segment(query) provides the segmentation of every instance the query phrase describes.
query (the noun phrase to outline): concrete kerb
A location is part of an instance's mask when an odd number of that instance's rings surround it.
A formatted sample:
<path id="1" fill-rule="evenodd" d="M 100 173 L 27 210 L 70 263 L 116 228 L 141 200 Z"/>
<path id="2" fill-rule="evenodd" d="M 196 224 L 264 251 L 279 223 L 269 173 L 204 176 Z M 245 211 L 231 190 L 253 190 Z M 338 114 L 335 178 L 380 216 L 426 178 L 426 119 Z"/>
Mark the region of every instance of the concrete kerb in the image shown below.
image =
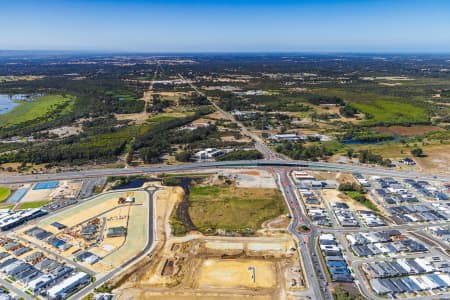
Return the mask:
<path id="1" fill-rule="evenodd" d="M 288 202 L 290 202 L 289 201 L 286 196 L 286 192 L 281 182 L 281 177 L 279 173 L 277 173 L 277 182 L 282 192 L 291 215 L 291 220 L 288 229 L 291 233 L 296 241 L 297 241 L 297 245 L 296 246 L 299 258 L 300 264 L 302 269 L 303 277 L 305 280 L 309 289 L 311 286 L 309 281 L 308 276 L 306 276 L 304 263 L 302 258 L 301 251 L 299 245 L 300 241 L 298 237 L 295 233 L 296 227 L 296 223 L 294 226 L 294 213 L 291 207 Z"/>

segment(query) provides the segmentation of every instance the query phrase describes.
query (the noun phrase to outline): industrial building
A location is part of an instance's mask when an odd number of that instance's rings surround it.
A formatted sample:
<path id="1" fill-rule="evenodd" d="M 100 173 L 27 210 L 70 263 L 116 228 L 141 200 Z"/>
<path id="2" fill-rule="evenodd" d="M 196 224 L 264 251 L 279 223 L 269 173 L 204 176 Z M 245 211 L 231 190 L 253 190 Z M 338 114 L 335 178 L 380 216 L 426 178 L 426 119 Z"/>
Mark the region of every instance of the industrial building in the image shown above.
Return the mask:
<path id="1" fill-rule="evenodd" d="M 6 209 L 0 210 L 0 230 L 3 231 L 9 230 L 22 224 L 28 221 L 39 217 L 47 214 L 48 212 L 45 210 L 36 208 L 34 209 L 29 209 L 19 210 L 15 211 Z"/>
<path id="2" fill-rule="evenodd" d="M 224 151 L 219 149 L 212 148 L 208 148 L 206 149 L 195 153 L 194 156 L 197 159 L 211 159 L 221 155 L 224 154 Z"/>

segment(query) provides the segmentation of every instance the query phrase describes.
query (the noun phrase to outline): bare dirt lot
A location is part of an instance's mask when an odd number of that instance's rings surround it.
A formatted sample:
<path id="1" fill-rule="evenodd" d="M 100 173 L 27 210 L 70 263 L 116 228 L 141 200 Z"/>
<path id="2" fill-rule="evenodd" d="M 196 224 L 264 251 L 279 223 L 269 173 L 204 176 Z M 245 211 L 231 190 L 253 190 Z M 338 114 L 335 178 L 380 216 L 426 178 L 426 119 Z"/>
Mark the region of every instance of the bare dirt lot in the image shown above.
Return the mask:
<path id="1" fill-rule="evenodd" d="M 239 300 L 243 299 L 262 300 L 270 300 L 273 298 L 271 296 L 263 295 L 248 295 L 242 294 L 236 295 L 222 294 L 222 295 L 216 292 L 197 292 L 199 293 L 191 292 L 175 291 L 155 292 L 151 289 L 147 290 L 136 288 L 128 289 L 126 294 L 121 294 L 116 298 L 119 300 L 139 299 L 154 300 Z"/>
<path id="2" fill-rule="evenodd" d="M 342 202 L 347 204 L 352 211 L 361 210 L 367 210 L 367 207 L 354 200 L 350 197 L 336 190 L 332 189 L 329 190 L 322 190 L 321 192 L 323 196 L 323 198 L 329 202 L 331 204 L 337 202 Z"/>
<path id="3" fill-rule="evenodd" d="M 265 260 L 245 259 L 237 259 L 233 260 L 223 259 L 207 259 L 202 262 L 200 269 L 197 283 L 198 287 L 203 288 L 213 287 L 220 288 L 239 288 L 243 287 L 248 288 L 272 288 L 276 282 L 276 269 L 274 263 Z M 253 267 L 255 273 L 253 276 Z"/>
<path id="4" fill-rule="evenodd" d="M 196 296 L 207 296 L 212 293 L 218 296 L 229 296 L 225 299 L 244 299 L 248 297 L 264 297 L 260 299 L 280 299 L 280 294 L 287 290 L 298 291 L 304 288 L 302 274 L 299 270 L 299 262 L 296 252 L 291 250 L 293 243 L 287 236 L 276 238 L 239 238 L 236 242 L 232 238 L 216 237 L 204 238 L 199 235 L 188 237 L 184 242 L 180 237 L 167 244 L 161 252 L 157 254 L 153 261 L 140 270 L 134 277 L 118 289 L 119 295 L 118 299 L 127 299 L 136 293 L 136 288 L 141 289 L 141 294 L 148 289 L 160 292 L 159 296 L 174 293 L 182 294 L 182 299 L 197 299 Z M 153 297 L 158 296 L 154 292 Z"/>
<path id="5" fill-rule="evenodd" d="M 450 168 L 449 164 L 450 158 L 450 145 L 434 145 L 436 146 L 426 147 L 423 148 L 426 155 L 425 157 L 414 158 L 418 165 L 422 170 L 446 173 L 450 172 Z"/>
<path id="6" fill-rule="evenodd" d="M 277 188 L 274 178 L 270 173 L 264 170 L 253 170 L 249 170 L 241 171 L 234 171 L 230 170 L 222 173 L 224 176 L 228 176 L 236 178 L 236 186 L 243 188 Z"/>
<path id="7" fill-rule="evenodd" d="M 146 122 L 148 118 L 149 114 L 145 113 L 132 113 L 130 114 L 115 114 L 115 118 L 120 121 L 125 120 L 134 121 L 136 125 L 137 124 L 142 124 Z"/>
<path id="8" fill-rule="evenodd" d="M 441 174 L 450 172 L 450 167 L 448 163 L 450 160 L 450 144 L 446 143 L 440 144 L 436 143 L 434 144 L 422 145 L 421 143 L 417 143 L 417 145 L 411 144 L 408 146 L 401 144 L 371 145 L 367 145 L 355 147 L 356 150 L 365 149 L 369 150 L 384 157 L 397 161 L 405 157 L 411 157 L 411 150 L 417 147 L 422 148 L 425 154 L 425 157 L 414 157 L 414 159 L 417 163 L 417 166 L 406 166 L 399 163 L 399 168 L 407 170 L 415 169 L 428 172 L 441 173 Z"/>

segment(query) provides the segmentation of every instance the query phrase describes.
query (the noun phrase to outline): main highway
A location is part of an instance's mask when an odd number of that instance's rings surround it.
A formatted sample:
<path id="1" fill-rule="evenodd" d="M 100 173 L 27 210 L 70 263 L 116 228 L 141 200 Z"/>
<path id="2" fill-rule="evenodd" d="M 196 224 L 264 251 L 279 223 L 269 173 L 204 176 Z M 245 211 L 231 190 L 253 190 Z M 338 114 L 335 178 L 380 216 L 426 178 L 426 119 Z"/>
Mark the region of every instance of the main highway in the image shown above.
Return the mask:
<path id="1" fill-rule="evenodd" d="M 310 223 L 304 212 L 301 202 L 296 192 L 296 188 L 289 176 L 290 169 L 286 168 L 284 169 L 276 169 L 277 178 L 281 191 L 282 191 L 291 213 L 292 220 L 289 226 L 289 231 L 298 239 L 298 247 L 297 249 L 302 262 L 303 273 L 308 283 L 307 295 L 312 299 L 319 299 L 332 300 L 333 296 L 327 287 L 325 272 L 326 272 L 320 262 L 315 245 L 315 239 L 317 235 L 317 230 Z M 298 226 L 305 225 L 311 229 L 311 232 L 303 234 L 298 231 Z"/>
<path id="2" fill-rule="evenodd" d="M 225 161 L 221 162 L 211 161 L 171 165 L 159 165 L 119 168 L 103 168 L 52 173 L 32 174 L 24 174 L 16 175 L 4 173 L 0 176 L 0 184 L 18 184 L 52 180 L 63 180 L 97 178 L 115 175 L 157 174 L 172 172 L 201 172 L 212 171 L 225 168 L 260 168 L 273 170 L 277 177 L 279 185 L 291 212 L 292 220 L 289 226 L 289 230 L 298 240 L 298 250 L 301 260 L 305 278 L 308 283 L 308 289 L 303 293 L 313 299 L 333 299 L 327 285 L 324 266 L 320 262 L 315 243 L 315 239 L 319 233 L 317 228 L 311 224 L 306 214 L 295 185 L 289 175 L 290 171 L 295 168 L 335 172 L 363 173 L 367 175 L 395 177 L 450 182 L 450 174 L 437 174 L 412 171 L 405 171 L 381 167 L 356 164 L 343 164 L 324 162 L 315 162 L 299 160 L 288 160 L 275 153 L 257 136 L 250 131 L 230 114 L 222 109 L 212 100 L 208 99 L 217 111 L 229 120 L 238 124 L 243 134 L 252 139 L 256 148 L 264 155 L 265 159 L 257 160 Z M 78 299 L 85 296 L 95 288 L 107 281 L 141 257 L 150 253 L 153 240 L 153 233 L 152 226 L 150 226 L 148 242 L 145 248 L 141 254 L 104 276 L 98 279 L 95 283 L 75 294 L 72 299 Z M 180 78 L 190 85 L 198 94 L 206 97 L 192 82 L 185 79 L 182 75 L 178 74 Z M 300 224 L 310 228 L 310 233 L 300 233 L 297 229 Z M 149 217 L 153 209 L 152 202 L 153 192 L 148 191 L 150 200 L 149 209 Z M 345 230 L 335 229 L 339 232 Z M 149 224 L 153 224 L 151 219 Z"/>
<path id="3" fill-rule="evenodd" d="M 379 176 L 390 176 L 404 178 L 450 182 L 450 175 L 426 173 L 413 171 L 404 171 L 380 167 L 351 164 L 343 164 L 323 162 L 317 162 L 294 160 L 255 160 L 225 161 L 221 162 L 211 161 L 171 165 L 159 165 L 140 167 L 94 169 L 53 173 L 33 174 L 25 175 L 23 174 L 15 175 L 4 173 L 0 176 L 0 184 L 13 184 L 52 180 L 63 180 L 93 178 L 116 175 L 128 175 L 175 172 L 184 172 L 225 168 L 242 168 L 247 167 L 256 168 L 279 167 L 286 167 L 338 172 L 355 172 Z"/>

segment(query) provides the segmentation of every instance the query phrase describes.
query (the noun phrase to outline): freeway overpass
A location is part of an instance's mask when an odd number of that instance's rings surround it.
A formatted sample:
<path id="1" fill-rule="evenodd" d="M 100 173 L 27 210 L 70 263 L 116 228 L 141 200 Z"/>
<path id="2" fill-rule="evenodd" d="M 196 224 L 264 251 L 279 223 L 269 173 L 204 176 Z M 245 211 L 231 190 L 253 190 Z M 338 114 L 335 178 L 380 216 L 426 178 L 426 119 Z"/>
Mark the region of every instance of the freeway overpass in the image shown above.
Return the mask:
<path id="1" fill-rule="evenodd" d="M 8 184 L 23 183 L 52 180 L 62 180 L 92 178 L 104 176 L 119 175 L 132 175 L 148 173 L 186 172 L 204 170 L 211 170 L 223 168 L 245 168 L 288 167 L 338 172 L 358 172 L 370 175 L 399 177 L 426 180 L 432 180 L 446 182 L 450 182 L 450 174 L 435 174 L 410 171 L 402 171 L 394 169 L 379 167 L 366 166 L 354 164 L 342 164 L 322 162 L 301 161 L 289 160 L 241 160 L 243 161 L 205 162 L 191 163 L 172 165 L 160 165 L 141 167 L 116 169 L 95 169 L 54 173 L 23 175 L 11 175 L 5 174 L 0 177 L 0 184 Z"/>

